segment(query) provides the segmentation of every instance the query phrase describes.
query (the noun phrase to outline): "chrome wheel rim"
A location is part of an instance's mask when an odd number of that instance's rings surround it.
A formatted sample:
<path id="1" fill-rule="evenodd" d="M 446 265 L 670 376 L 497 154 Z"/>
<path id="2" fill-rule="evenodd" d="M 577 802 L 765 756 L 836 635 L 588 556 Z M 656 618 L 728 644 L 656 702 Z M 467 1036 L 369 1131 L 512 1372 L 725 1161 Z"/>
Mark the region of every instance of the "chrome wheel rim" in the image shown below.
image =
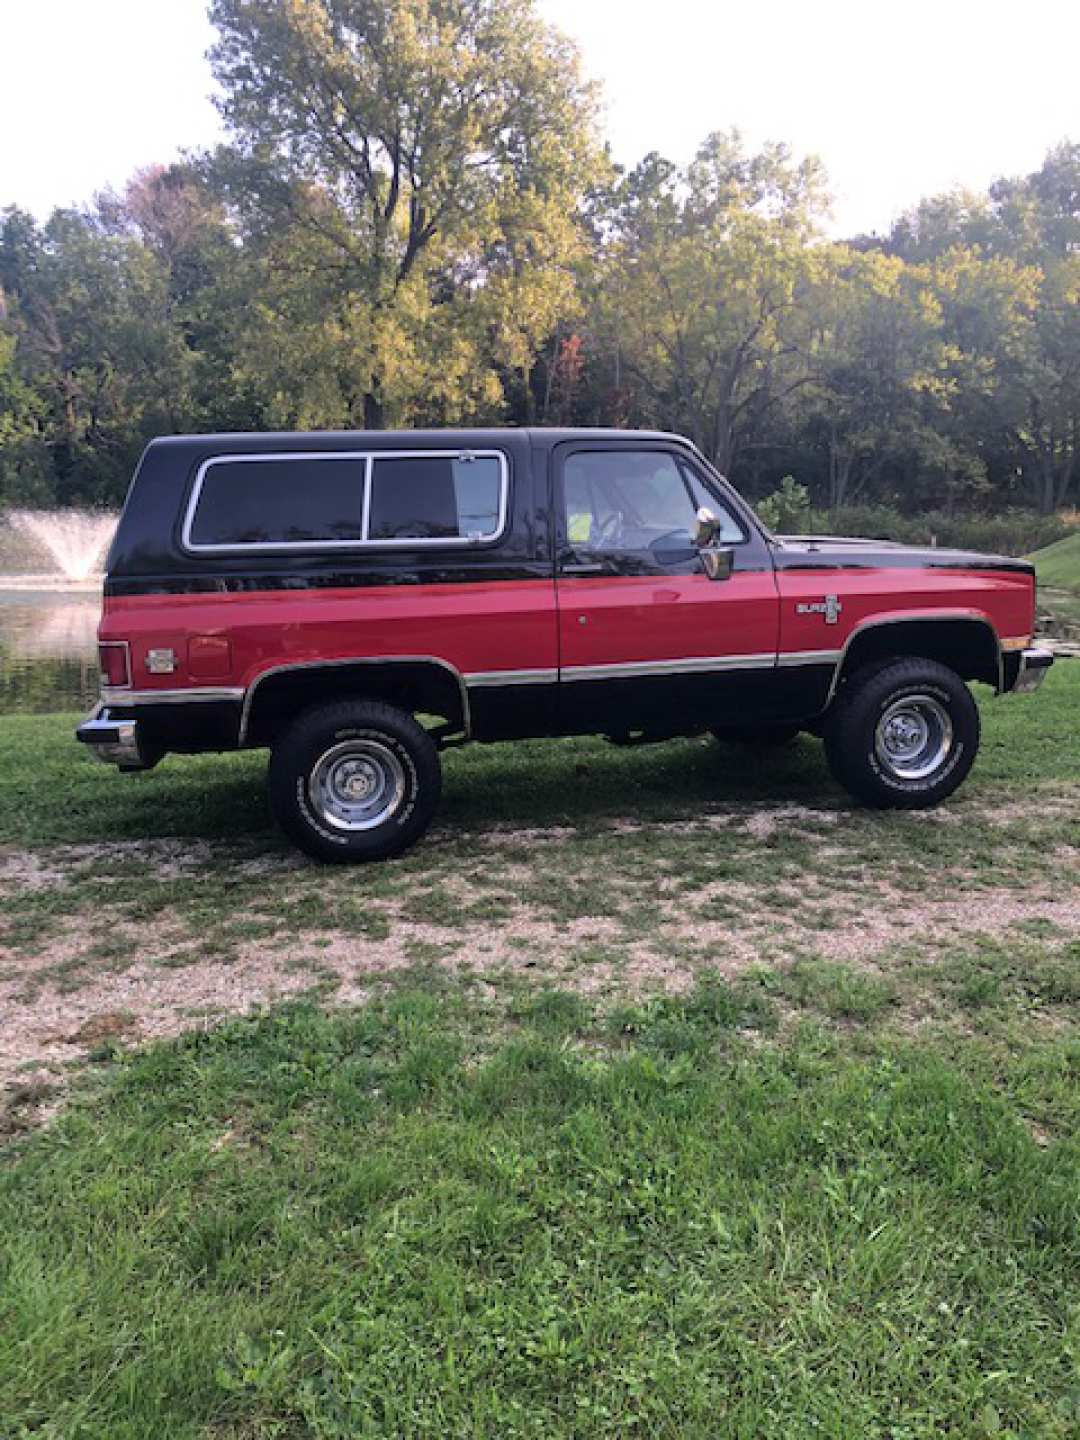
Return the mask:
<path id="1" fill-rule="evenodd" d="M 911 782 L 923 779 L 932 774 L 944 763 L 952 747 L 953 725 L 947 710 L 936 698 L 924 694 L 915 694 L 895 701 L 886 708 L 878 721 L 875 733 L 875 753 L 882 767 L 898 780 Z"/>
<path id="2" fill-rule="evenodd" d="M 405 773 L 401 762 L 389 747 L 377 740 L 355 739 L 336 744 L 318 760 L 311 773 L 308 789 L 313 808 L 327 824 L 346 831 L 364 831 L 372 829 L 388 820 L 401 805 L 405 792 Z"/>

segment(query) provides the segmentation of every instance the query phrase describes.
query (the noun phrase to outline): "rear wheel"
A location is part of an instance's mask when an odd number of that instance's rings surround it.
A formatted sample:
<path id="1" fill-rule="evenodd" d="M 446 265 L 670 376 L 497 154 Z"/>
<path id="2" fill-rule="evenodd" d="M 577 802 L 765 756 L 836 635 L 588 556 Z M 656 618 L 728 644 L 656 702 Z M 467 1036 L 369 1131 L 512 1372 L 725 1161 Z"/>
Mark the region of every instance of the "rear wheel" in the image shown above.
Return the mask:
<path id="1" fill-rule="evenodd" d="M 441 769 L 436 745 L 409 713 L 380 702 L 342 701 L 305 710 L 282 732 L 272 749 L 269 771 L 269 794 L 275 818 L 292 841 L 310 856 L 336 864 L 383 859 L 400 853 L 422 836 L 434 815 L 441 792 Z"/>
<path id="2" fill-rule="evenodd" d="M 836 779 L 858 799 L 881 808 L 928 808 L 951 795 L 965 779 L 975 759 L 980 739 L 979 711 L 968 687 L 955 672 L 937 662 L 915 658 L 887 660 L 856 673 L 842 688 L 826 718 L 823 729 L 827 759 Z"/>

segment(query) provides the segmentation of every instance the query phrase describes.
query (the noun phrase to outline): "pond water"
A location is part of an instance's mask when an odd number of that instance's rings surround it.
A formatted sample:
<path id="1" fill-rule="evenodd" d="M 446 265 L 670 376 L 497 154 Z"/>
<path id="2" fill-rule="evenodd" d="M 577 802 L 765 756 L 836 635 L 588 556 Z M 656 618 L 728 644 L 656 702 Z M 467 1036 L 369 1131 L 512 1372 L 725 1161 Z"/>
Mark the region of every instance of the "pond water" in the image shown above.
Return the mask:
<path id="1" fill-rule="evenodd" d="M 0 578 L 0 713 L 19 711 L 40 713 L 61 710 L 88 711 L 98 696 L 96 630 L 100 616 L 100 593 L 97 586 L 84 584 L 66 588 L 37 589 L 24 582 L 17 588 L 6 588 Z"/>

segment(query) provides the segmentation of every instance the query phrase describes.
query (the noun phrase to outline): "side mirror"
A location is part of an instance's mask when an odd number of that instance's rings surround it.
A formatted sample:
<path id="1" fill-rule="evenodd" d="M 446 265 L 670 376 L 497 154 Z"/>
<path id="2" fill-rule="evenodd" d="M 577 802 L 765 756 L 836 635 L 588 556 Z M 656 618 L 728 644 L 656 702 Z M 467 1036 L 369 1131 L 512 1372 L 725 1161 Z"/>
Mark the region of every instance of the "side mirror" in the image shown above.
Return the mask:
<path id="1" fill-rule="evenodd" d="M 692 539 L 695 546 L 701 549 L 711 544 L 720 526 L 720 521 L 713 511 L 705 506 L 698 508 Z"/>
<path id="2" fill-rule="evenodd" d="M 700 556 L 705 573 L 710 580 L 728 580 L 733 572 L 734 552 L 732 548 L 716 546 L 714 542 L 722 524 L 714 512 L 705 505 L 698 509 L 692 538 Z"/>
<path id="3" fill-rule="evenodd" d="M 702 549 L 700 553 L 705 572 L 710 580 L 721 581 L 729 579 L 733 573 L 734 559 L 734 550 L 730 547 L 708 547 Z"/>

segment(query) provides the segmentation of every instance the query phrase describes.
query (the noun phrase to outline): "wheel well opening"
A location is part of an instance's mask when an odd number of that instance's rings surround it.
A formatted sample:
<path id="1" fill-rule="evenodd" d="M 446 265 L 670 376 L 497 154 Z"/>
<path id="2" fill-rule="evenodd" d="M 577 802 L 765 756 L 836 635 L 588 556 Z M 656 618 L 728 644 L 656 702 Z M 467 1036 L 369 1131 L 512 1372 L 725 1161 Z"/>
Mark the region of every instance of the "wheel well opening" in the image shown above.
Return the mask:
<path id="1" fill-rule="evenodd" d="M 845 680 L 865 665 L 894 656 L 914 656 L 936 661 L 954 670 L 963 680 L 981 681 L 998 689 L 1000 683 L 999 650 L 995 634 L 989 624 L 978 620 L 952 619 L 939 621 L 915 620 L 873 626 L 855 636 L 843 660 L 840 681 Z"/>
<path id="2" fill-rule="evenodd" d="M 379 700 L 419 716 L 433 716 L 453 733 L 468 731 L 468 718 L 461 683 L 453 670 L 425 661 L 379 663 L 358 662 L 335 665 L 299 667 L 271 675 L 254 685 L 243 744 L 255 747 L 270 745 L 279 731 L 304 709 L 316 704 L 345 699 Z"/>

